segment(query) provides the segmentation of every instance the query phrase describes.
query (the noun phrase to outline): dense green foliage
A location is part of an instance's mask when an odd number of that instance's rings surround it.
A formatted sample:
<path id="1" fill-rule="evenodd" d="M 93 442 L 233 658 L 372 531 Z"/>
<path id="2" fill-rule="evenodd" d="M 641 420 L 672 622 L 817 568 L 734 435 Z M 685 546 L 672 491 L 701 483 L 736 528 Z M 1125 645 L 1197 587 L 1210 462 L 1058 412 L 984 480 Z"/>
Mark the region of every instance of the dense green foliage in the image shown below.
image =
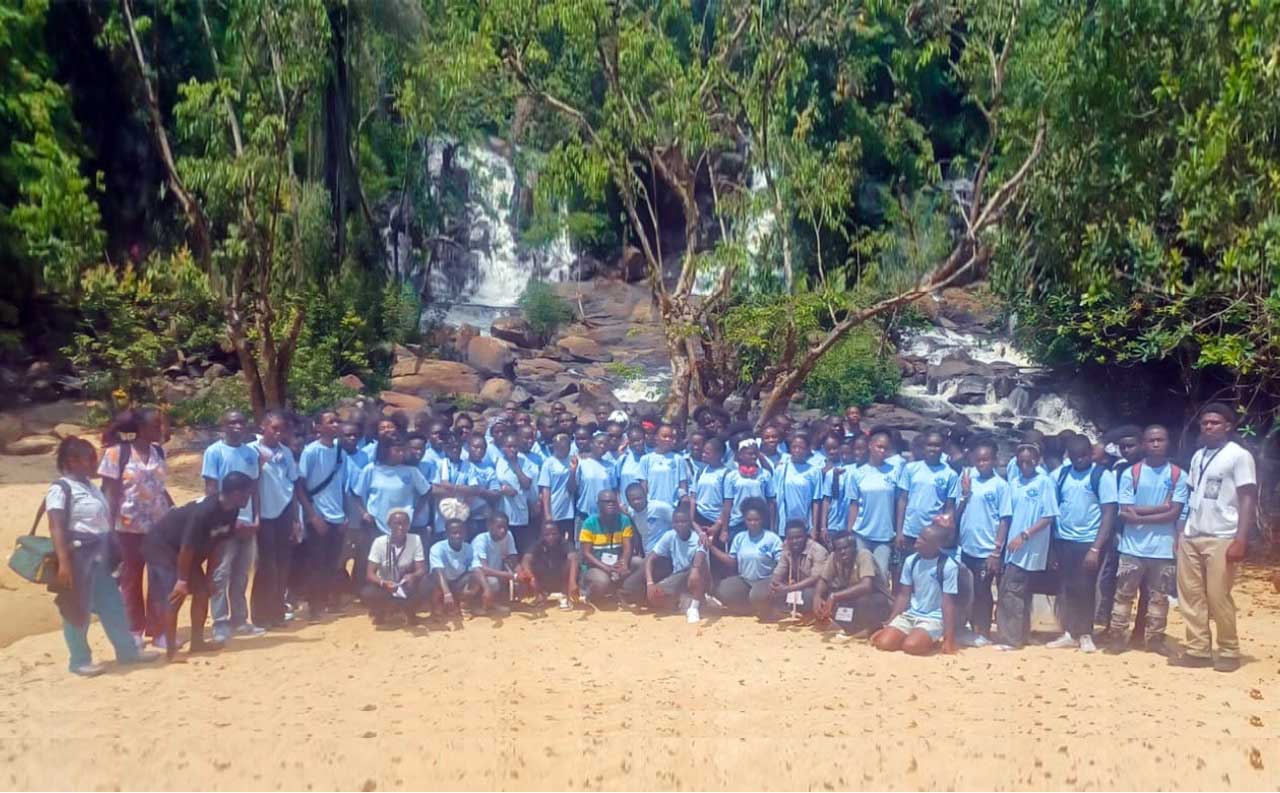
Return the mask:
<path id="1" fill-rule="evenodd" d="M 896 395 L 901 384 L 901 373 L 891 345 L 887 344 L 879 334 L 867 328 L 861 328 L 846 336 L 825 356 L 806 380 L 804 394 L 806 405 L 837 414 L 850 405 L 866 406 L 875 401 L 884 400 Z"/>
<path id="2" fill-rule="evenodd" d="M 535 333 L 545 340 L 550 338 L 559 328 L 572 319 L 573 313 L 568 303 L 557 294 L 551 285 L 543 281 L 533 280 L 528 285 L 518 301 L 524 318 Z"/>

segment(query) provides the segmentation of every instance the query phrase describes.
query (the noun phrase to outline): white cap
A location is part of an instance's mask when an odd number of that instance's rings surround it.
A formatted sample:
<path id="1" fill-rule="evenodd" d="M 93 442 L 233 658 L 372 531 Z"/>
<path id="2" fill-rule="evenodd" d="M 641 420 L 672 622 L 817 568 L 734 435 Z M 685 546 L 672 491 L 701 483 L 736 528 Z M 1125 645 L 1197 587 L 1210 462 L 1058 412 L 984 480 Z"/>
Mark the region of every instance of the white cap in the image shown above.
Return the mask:
<path id="1" fill-rule="evenodd" d="M 629 422 L 629 415 L 623 410 L 619 409 L 612 412 L 607 419 L 612 422 L 617 422 L 621 424 L 625 427 Z"/>

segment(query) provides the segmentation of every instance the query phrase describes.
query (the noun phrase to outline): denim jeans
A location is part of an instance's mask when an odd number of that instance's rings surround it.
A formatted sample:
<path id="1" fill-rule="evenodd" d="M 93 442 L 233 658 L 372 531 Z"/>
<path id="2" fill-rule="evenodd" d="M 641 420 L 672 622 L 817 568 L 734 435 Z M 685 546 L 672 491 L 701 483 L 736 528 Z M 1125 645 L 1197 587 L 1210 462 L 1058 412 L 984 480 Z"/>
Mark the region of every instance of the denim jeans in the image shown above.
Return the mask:
<path id="1" fill-rule="evenodd" d="M 248 622 L 248 605 L 246 597 L 249 579 L 249 572 L 255 562 L 257 543 L 256 535 L 244 537 L 234 535 L 222 544 L 222 557 L 212 576 L 211 610 L 214 626 L 214 638 L 227 638 L 232 630 Z"/>
<path id="2" fill-rule="evenodd" d="M 115 651 L 117 660 L 123 663 L 137 661 L 139 654 L 127 621 L 123 600 L 115 580 L 112 576 L 105 560 L 95 559 L 76 572 L 75 586 L 88 594 L 89 611 L 97 614 L 104 630 Z M 82 625 L 63 615 L 63 633 L 70 655 L 69 669 L 73 671 L 78 668 L 92 663 L 92 655 L 87 636 L 90 622 L 87 614 Z"/>

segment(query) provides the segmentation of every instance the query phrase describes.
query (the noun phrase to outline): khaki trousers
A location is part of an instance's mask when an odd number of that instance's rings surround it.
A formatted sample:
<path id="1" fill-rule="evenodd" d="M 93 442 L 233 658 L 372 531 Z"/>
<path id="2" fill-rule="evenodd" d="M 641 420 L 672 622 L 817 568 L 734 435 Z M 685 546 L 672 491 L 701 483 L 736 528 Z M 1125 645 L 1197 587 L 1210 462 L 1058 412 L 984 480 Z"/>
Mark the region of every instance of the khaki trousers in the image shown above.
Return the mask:
<path id="1" fill-rule="evenodd" d="M 1212 653 L 1212 636 L 1209 625 L 1211 618 L 1216 628 L 1219 657 L 1239 658 L 1239 644 L 1236 622 L 1236 608 L 1231 594 L 1238 564 L 1227 561 L 1226 554 L 1230 539 L 1205 536 L 1189 537 L 1180 537 L 1177 552 L 1177 581 L 1179 606 L 1186 623 L 1186 651 L 1188 655 L 1207 659 Z"/>

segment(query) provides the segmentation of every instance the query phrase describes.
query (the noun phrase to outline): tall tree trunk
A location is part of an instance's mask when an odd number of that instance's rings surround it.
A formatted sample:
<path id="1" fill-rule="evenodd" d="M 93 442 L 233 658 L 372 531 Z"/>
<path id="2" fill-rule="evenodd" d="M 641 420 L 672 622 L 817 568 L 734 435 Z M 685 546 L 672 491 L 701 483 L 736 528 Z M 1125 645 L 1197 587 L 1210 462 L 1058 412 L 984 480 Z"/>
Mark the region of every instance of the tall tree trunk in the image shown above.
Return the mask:
<path id="1" fill-rule="evenodd" d="M 332 68 L 325 87 L 324 112 L 325 134 L 324 163 L 324 179 L 331 198 L 331 212 L 336 262 L 340 265 L 346 254 L 346 237 L 345 220 L 348 212 L 351 178 L 350 134 L 351 126 L 349 73 L 346 55 L 347 8 L 345 2 L 330 3 L 328 14 L 331 31 L 331 44 Z"/>

